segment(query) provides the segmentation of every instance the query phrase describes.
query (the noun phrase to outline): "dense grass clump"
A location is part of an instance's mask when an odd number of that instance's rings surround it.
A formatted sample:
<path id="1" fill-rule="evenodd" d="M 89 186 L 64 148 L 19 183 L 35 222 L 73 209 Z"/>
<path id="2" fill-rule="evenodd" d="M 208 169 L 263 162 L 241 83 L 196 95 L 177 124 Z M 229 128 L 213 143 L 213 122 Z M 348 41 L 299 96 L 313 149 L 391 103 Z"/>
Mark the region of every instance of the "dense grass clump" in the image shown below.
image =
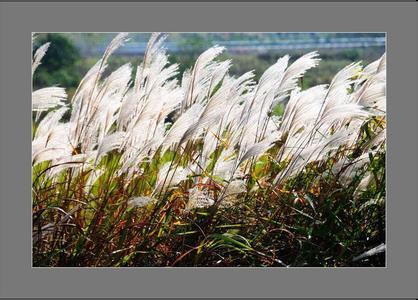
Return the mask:
<path id="1" fill-rule="evenodd" d="M 110 55 L 127 40 L 127 34 L 118 34 L 110 44 L 101 58 L 82 79 L 72 98 L 68 99 L 64 87 L 46 87 L 33 92 L 33 182 L 33 266 L 234 266 L 385 266 L 384 244 L 385 240 L 386 67 L 385 56 L 366 66 L 353 62 L 338 72 L 330 83 L 301 89 L 300 81 L 306 71 L 317 66 L 320 61 L 316 52 L 309 53 L 290 63 L 289 56 L 284 56 L 266 70 L 256 82 L 252 71 L 235 78 L 228 74 L 232 61 L 217 59 L 224 49 L 214 46 L 200 55 L 191 69 L 184 72 L 178 81 L 178 65 L 170 64 L 163 46 L 165 34 L 153 34 L 141 63 L 134 73 L 129 63 L 111 72 L 105 72 Z M 35 51 L 32 67 L 34 73 L 50 44 L 46 44 Z"/>

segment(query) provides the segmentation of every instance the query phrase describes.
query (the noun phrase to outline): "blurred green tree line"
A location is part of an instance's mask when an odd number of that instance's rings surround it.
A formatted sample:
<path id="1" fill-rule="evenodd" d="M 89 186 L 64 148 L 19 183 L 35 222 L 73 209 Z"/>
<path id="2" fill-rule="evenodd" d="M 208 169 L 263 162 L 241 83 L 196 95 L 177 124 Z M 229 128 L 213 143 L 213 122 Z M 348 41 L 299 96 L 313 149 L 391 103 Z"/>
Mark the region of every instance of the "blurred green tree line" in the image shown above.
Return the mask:
<path id="1" fill-rule="evenodd" d="M 51 42 L 50 47 L 41 64 L 34 75 L 33 82 L 34 89 L 53 85 L 65 87 L 71 97 L 82 77 L 94 64 L 100 57 L 96 55 L 82 56 L 79 49 L 75 45 L 78 39 L 82 38 L 83 34 L 65 34 L 50 33 L 46 34 L 39 34 L 34 41 L 33 51 L 46 42 Z M 322 60 L 318 67 L 308 71 L 304 77 L 303 88 L 307 88 L 314 85 L 329 83 L 336 72 L 354 61 L 361 61 L 367 64 L 379 58 L 385 50 L 381 47 L 369 47 L 371 48 L 335 49 L 320 49 L 319 53 Z M 287 51 L 272 51 L 262 54 L 232 54 L 227 51 L 219 59 L 232 59 L 231 74 L 238 76 L 250 70 L 254 70 L 256 79 L 280 57 L 286 54 L 291 55 L 291 62 L 311 50 L 301 51 Z M 180 68 L 179 79 L 185 70 L 192 67 L 204 46 L 210 46 L 212 39 L 211 34 L 205 39 L 202 34 L 190 34 L 185 35 L 179 34 L 173 34 L 172 41 L 175 37 L 179 45 L 188 45 L 196 50 L 186 54 L 178 53 L 170 53 L 170 62 L 179 64 Z M 109 61 L 108 73 L 126 62 L 132 62 L 134 71 L 142 58 L 139 54 L 138 57 L 115 55 Z M 92 45 L 109 38 L 106 34 L 95 34 L 88 35 L 88 41 L 92 40 Z M 233 37 L 242 35 L 237 33 Z"/>

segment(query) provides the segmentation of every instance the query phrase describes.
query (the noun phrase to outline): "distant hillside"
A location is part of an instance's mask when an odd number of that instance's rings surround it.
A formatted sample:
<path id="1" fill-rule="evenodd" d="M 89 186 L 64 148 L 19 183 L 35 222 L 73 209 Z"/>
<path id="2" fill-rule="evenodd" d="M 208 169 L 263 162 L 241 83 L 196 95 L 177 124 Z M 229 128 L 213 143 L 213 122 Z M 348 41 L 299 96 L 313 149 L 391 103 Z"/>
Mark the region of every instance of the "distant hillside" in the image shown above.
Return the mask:
<path id="1" fill-rule="evenodd" d="M 376 46 L 383 46 L 385 41 L 385 33 L 295 33 L 291 32 L 289 33 L 169 33 L 166 43 L 169 51 L 174 52 L 190 52 L 199 51 L 215 44 L 224 45 L 233 52 L 242 53 L 247 53 L 253 51 L 257 53 L 273 49 L 299 49 L 322 48 L 336 49 L 339 48 L 352 48 Z M 88 55 L 96 55 L 102 51 L 115 34 L 113 33 L 64 33 L 64 35 L 70 38 L 83 54 Z M 132 33 L 130 42 L 118 51 L 121 54 L 135 54 L 142 53 L 145 49 L 150 33 Z"/>

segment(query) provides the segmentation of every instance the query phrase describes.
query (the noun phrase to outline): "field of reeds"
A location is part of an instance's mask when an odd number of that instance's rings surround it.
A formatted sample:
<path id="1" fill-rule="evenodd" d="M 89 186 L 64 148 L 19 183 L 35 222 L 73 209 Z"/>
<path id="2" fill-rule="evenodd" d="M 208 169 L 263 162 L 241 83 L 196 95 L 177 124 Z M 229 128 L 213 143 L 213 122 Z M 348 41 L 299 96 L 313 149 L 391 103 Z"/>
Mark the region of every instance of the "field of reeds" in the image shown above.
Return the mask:
<path id="1" fill-rule="evenodd" d="M 301 89 L 304 73 L 321 63 L 318 52 L 308 53 L 291 62 L 289 56 L 282 56 L 255 81 L 252 71 L 234 77 L 228 72 L 234 61 L 218 59 L 224 48 L 215 46 L 203 52 L 190 70 L 185 71 L 178 80 L 179 65 L 170 64 L 164 46 L 165 34 L 152 34 L 145 54 L 137 69 L 128 63 L 110 72 L 106 67 L 112 54 L 128 40 L 128 34 L 120 33 L 111 41 L 100 60 L 87 72 L 70 99 L 64 87 L 43 87 L 32 92 L 33 121 L 32 132 L 32 224 L 33 266 L 88 267 L 153 267 L 168 266 L 191 267 L 296 267 L 385 266 L 385 192 L 386 116 L 386 55 L 366 66 L 356 61 L 340 70 L 328 84 Z M 49 46 L 47 42 L 33 53 L 32 76 Z"/>

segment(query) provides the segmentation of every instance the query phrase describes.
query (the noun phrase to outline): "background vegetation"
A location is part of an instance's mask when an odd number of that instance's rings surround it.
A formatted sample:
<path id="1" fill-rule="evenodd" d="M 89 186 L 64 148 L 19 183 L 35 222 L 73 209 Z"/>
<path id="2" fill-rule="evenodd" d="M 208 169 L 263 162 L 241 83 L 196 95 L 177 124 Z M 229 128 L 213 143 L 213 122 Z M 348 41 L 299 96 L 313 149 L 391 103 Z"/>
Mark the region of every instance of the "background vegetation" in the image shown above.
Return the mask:
<path id="1" fill-rule="evenodd" d="M 97 61 L 101 57 L 103 49 L 102 45 L 106 45 L 112 38 L 114 34 L 100 33 L 50 33 L 46 34 L 39 34 L 34 44 L 34 49 L 49 41 L 51 45 L 44 58 L 44 63 L 40 65 L 34 76 L 33 84 L 35 89 L 46 86 L 60 85 L 66 87 L 69 97 L 74 92 L 81 78 Z M 173 33 L 166 40 L 174 42 L 181 48 L 188 48 L 186 53 L 170 53 L 169 59 L 171 63 L 179 63 L 180 67 L 178 77 L 179 79 L 184 71 L 191 68 L 199 55 L 206 49 L 218 41 L 227 41 L 231 40 L 261 42 L 285 41 L 295 39 L 302 40 L 306 39 L 313 40 L 336 38 L 385 37 L 380 33 L 254 33 Z M 329 83 L 337 71 L 354 61 L 360 61 L 366 65 L 378 59 L 385 51 L 384 47 L 327 49 L 320 49 L 321 63 L 314 69 L 308 71 L 304 76 L 303 87 L 307 88 L 315 85 Z M 220 59 L 233 59 L 234 63 L 230 70 L 232 75 L 241 75 L 250 70 L 254 70 L 256 80 L 260 78 L 261 74 L 279 58 L 287 54 L 291 55 L 291 62 L 310 50 L 268 50 L 262 53 L 255 51 L 241 54 L 229 53 L 227 49 Z M 131 62 L 134 68 L 142 62 L 142 55 L 120 55 L 116 53 L 109 61 L 109 70 L 113 70 L 124 63 Z M 146 33 L 131 34 L 131 42 L 146 42 L 150 35 Z"/>

